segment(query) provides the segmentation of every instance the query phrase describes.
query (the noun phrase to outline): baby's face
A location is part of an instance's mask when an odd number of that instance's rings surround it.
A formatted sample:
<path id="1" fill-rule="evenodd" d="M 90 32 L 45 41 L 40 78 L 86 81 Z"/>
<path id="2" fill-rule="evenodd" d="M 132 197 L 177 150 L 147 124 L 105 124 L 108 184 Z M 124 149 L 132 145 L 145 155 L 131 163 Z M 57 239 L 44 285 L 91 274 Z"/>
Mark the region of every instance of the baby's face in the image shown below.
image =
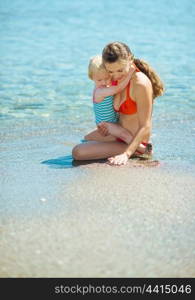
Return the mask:
<path id="1" fill-rule="evenodd" d="M 109 85 L 111 85 L 111 78 L 109 74 L 105 70 L 101 70 L 97 72 L 93 75 L 93 79 L 97 88 L 100 88 L 105 87 Z"/>

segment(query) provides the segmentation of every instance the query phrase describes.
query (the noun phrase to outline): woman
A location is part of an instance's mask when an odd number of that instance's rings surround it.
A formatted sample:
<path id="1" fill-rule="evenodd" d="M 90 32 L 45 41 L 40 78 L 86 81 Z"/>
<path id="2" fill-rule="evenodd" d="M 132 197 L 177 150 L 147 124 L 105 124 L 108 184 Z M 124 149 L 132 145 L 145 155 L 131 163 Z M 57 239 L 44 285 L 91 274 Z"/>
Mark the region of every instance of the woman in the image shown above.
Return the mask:
<path id="1" fill-rule="evenodd" d="M 104 49 L 102 55 L 105 67 L 112 77 L 111 79 L 119 82 L 126 77 L 133 63 L 136 68 L 136 71 L 133 75 L 128 85 L 120 94 L 120 101 L 114 104 L 116 110 L 120 113 L 119 124 L 131 134 L 128 145 L 117 140 L 110 141 L 110 136 L 108 136 L 108 141 L 106 141 L 106 137 L 110 134 L 115 135 L 117 124 L 104 123 L 99 125 L 99 130 L 104 137 L 104 141 L 89 142 L 85 144 L 81 144 L 74 147 L 72 153 L 74 159 L 79 160 L 101 159 L 108 158 L 110 163 L 116 165 L 126 164 L 128 160 L 136 151 L 140 144 L 147 145 L 151 135 L 152 123 L 152 115 L 153 99 L 163 94 L 164 87 L 160 79 L 153 69 L 146 62 L 134 58 L 132 53 L 126 44 L 119 42 L 115 42 L 107 45 Z"/>

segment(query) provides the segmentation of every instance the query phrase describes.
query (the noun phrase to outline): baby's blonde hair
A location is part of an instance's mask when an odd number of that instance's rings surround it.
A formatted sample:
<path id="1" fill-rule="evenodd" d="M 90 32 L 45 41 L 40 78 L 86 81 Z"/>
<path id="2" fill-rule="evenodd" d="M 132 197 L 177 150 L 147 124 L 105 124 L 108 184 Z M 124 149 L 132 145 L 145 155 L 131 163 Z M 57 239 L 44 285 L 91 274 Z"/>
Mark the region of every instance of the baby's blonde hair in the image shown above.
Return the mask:
<path id="1" fill-rule="evenodd" d="M 93 57 L 92 57 L 89 62 L 88 69 L 88 76 L 92 81 L 93 79 L 93 75 L 97 72 L 103 70 L 107 71 L 106 70 L 103 64 L 102 56 L 101 55 L 97 55 Z"/>

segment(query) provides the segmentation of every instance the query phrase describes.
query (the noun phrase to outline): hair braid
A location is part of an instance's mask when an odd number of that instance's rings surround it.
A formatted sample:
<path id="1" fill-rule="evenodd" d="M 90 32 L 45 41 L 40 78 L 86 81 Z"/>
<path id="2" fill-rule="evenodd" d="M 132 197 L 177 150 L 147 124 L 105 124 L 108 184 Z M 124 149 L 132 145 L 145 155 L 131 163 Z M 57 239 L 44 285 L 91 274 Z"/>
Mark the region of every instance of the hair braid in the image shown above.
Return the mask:
<path id="1" fill-rule="evenodd" d="M 106 63 L 113 63 L 119 60 L 126 60 L 130 57 L 133 61 L 139 70 L 145 74 L 150 80 L 153 88 L 153 98 L 155 98 L 162 95 L 164 91 L 164 86 L 159 76 L 158 75 L 148 63 L 143 60 L 139 59 L 135 59 L 129 47 L 125 44 L 121 42 L 115 42 L 108 44 L 103 50 L 102 56 L 103 58 L 103 62 Z"/>

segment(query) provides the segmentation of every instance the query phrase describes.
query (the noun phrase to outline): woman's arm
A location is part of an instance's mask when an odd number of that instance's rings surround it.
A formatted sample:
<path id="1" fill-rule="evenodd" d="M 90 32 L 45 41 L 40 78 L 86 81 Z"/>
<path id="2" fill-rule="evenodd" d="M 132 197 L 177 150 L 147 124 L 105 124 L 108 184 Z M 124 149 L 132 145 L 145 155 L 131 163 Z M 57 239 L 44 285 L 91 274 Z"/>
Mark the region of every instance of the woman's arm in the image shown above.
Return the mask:
<path id="1" fill-rule="evenodd" d="M 152 88 L 150 84 L 138 83 L 140 84 L 136 84 L 135 89 L 136 93 L 135 94 L 135 98 L 137 106 L 137 114 L 138 118 L 139 128 L 133 139 L 131 143 L 127 149 L 126 152 L 129 158 L 134 152 L 135 152 L 138 146 L 144 139 L 144 138 L 150 134 L 151 125 L 152 105 L 153 101 Z"/>
<path id="2" fill-rule="evenodd" d="M 101 102 L 104 98 L 108 96 L 112 96 L 118 93 L 124 89 L 127 85 L 130 79 L 135 70 L 135 67 L 132 66 L 128 74 L 125 79 L 118 84 L 119 85 L 113 86 L 102 88 L 97 88 L 95 91 L 94 98 L 96 102 Z"/>
<path id="3" fill-rule="evenodd" d="M 137 106 L 137 111 L 139 126 L 139 128 L 137 132 L 134 136 L 131 143 L 122 154 L 118 155 L 114 157 L 110 157 L 109 160 L 110 163 L 115 165 L 119 165 L 126 164 L 131 155 L 134 154 L 134 153 L 140 144 L 144 139 L 147 136 L 149 136 L 151 127 L 151 122 L 152 106 L 153 100 L 152 91 L 152 87 L 148 84 L 140 83 L 135 85 L 136 92 L 136 96 L 133 98 L 136 100 Z"/>

